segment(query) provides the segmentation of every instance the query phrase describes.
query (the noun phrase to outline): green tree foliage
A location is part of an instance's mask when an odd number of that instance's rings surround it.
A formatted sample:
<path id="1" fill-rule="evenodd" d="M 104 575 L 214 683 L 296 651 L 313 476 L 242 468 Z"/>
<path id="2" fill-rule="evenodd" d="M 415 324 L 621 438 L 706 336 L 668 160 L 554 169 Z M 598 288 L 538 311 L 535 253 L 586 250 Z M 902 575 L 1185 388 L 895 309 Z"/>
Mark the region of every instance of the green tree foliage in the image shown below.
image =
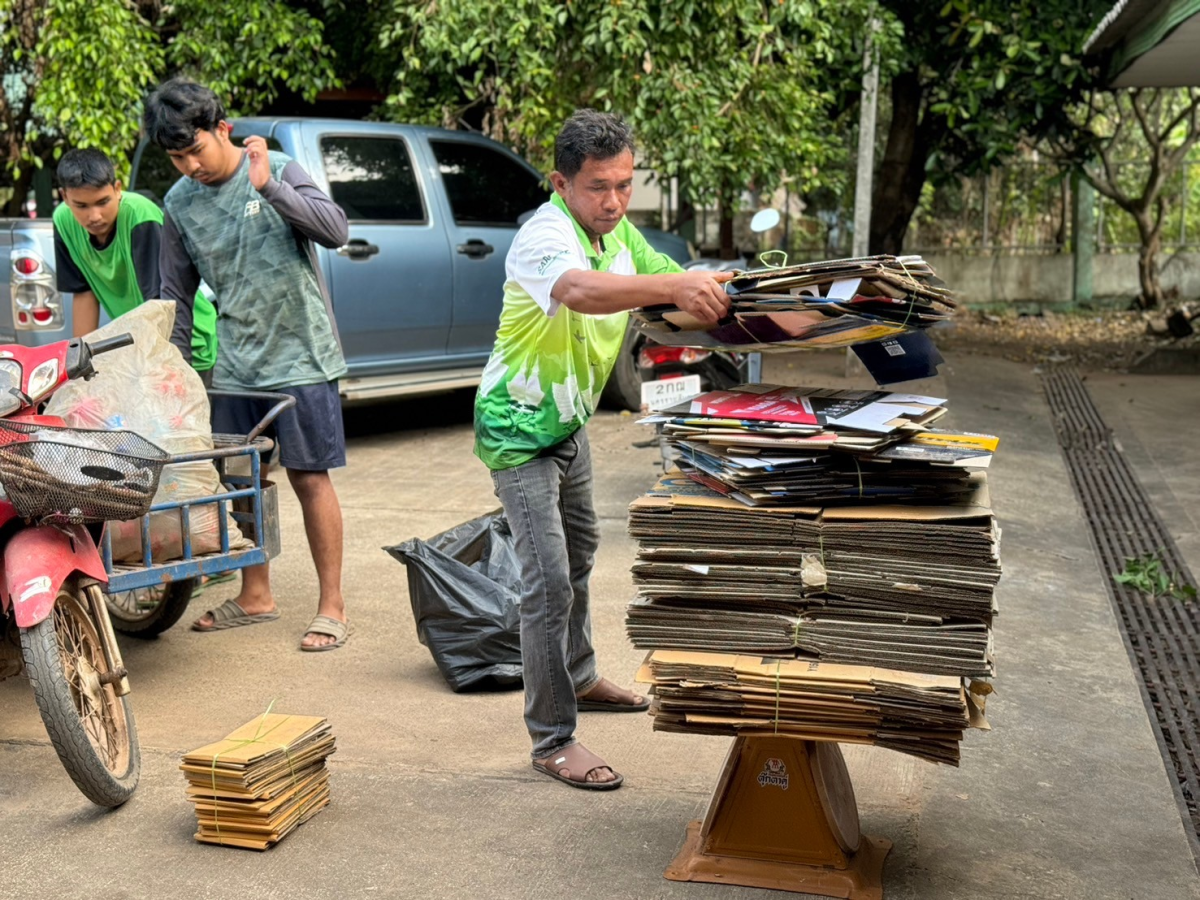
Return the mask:
<path id="1" fill-rule="evenodd" d="M 149 22 L 127 0 L 0 0 L 0 170 L 12 186 L 10 204 L 17 213 L 35 169 L 47 162 L 55 146 L 68 141 L 71 145 L 124 149 L 136 141 L 138 130 L 137 110 L 146 85 L 151 84 L 164 56 Z"/>
<path id="2" fill-rule="evenodd" d="M 170 36 L 167 53 L 171 68 L 208 85 L 223 99 L 232 115 L 251 115 L 277 98 L 282 86 L 296 91 L 311 100 L 321 88 L 336 82 L 331 49 L 325 44 L 322 21 L 307 11 L 283 0 L 240 0 L 236 3 L 189 0 L 173 3 L 163 25 Z"/>
<path id="3" fill-rule="evenodd" d="M 466 121 L 519 150 L 545 170 L 552 168 L 552 141 L 563 119 L 580 105 L 621 112 L 632 123 L 640 143 L 639 163 L 665 178 L 677 176 L 691 202 L 719 202 L 726 227 L 745 189 L 768 193 L 787 179 L 799 190 L 843 181 L 848 143 L 830 121 L 836 112 L 832 78 L 857 77 L 862 51 L 853 46 L 865 23 L 867 2 L 823 0 L 514 0 L 501 4 L 485 0 L 394 0 L 394 26 L 382 36 L 385 44 L 400 45 L 404 61 L 388 104 L 389 116 L 453 127 Z M 732 231 L 724 228 L 723 249 L 731 250 Z"/>
<path id="4" fill-rule="evenodd" d="M 881 0 L 881 6 L 904 30 L 896 52 L 890 88 L 892 114 L 882 163 L 875 183 L 870 241 L 872 252 L 898 252 L 926 180 L 984 171 L 1009 157 L 1023 138 L 1036 139 L 1072 129 L 1067 111 L 1091 85 L 1095 76 L 1079 62 L 1079 52 L 1086 35 L 1111 4 L 1110 0 L 950 0 L 941 6 L 922 0 Z"/>
<path id="5" fill-rule="evenodd" d="M 1158 306 L 1163 298 L 1157 260 L 1168 203 L 1166 189 L 1169 181 L 1180 172 L 1200 138 L 1200 88 L 1178 89 L 1140 89 L 1094 92 L 1086 102 L 1070 109 L 1077 130 L 1055 142 L 1059 157 L 1077 168 L 1094 188 L 1134 219 L 1140 244 L 1138 268 L 1141 291 L 1137 301 L 1144 309 Z"/>
<path id="6" fill-rule="evenodd" d="M 274 0 L 241 0 L 236 4 L 215 3 L 210 0 L 176 0 L 166 7 L 153 0 L 0 0 L 0 200 L 4 214 L 17 215 L 35 169 L 54 161 L 64 148 L 94 146 L 112 154 L 122 175 L 127 175 L 127 155 L 138 139 L 141 99 L 155 84 L 179 70 L 211 86 L 226 98 L 232 112 L 246 113 L 273 99 L 282 88 L 310 97 L 336 81 L 330 52 L 323 42 L 321 21 L 300 4 Z"/>

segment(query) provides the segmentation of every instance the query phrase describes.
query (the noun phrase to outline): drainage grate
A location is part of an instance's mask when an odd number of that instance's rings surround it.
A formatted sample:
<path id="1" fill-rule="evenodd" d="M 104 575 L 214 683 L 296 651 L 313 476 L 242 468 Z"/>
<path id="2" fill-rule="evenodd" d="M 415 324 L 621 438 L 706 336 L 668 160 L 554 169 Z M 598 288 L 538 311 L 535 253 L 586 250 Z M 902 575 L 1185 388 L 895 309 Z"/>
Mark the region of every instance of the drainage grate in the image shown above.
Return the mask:
<path id="1" fill-rule="evenodd" d="M 1170 598 L 1155 599 L 1111 577 L 1124 569 L 1127 559 L 1149 553 L 1159 554 L 1165 566 L 1184 584 L 1197 585 L 1169 532 L 1116 443 L 1076 371 L 1055 368 L 1041 377 L 1076 495 L 1080 500 L 1123 632 L 1128 652 L 1140 671 L 1143 694 L 1167 768 L 1176 774 L 1176 795 L 1195 857 L 1200 864 L 1200 691 L 1200 603 L 1186 603 Z"/>

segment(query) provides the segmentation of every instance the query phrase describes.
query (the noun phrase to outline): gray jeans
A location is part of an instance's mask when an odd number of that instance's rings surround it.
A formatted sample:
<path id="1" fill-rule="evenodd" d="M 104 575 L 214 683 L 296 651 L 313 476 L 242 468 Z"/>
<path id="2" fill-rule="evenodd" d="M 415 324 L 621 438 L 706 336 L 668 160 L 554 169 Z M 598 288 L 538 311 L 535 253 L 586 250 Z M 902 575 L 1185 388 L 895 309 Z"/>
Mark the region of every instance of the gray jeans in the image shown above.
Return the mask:
<path id="1" fill-rule="evenodd" d="M 532 758 L 546 758 L 575 742 L 577 711 L 576 695 L 587 691 L 599 681 L 591 639 L 588 586 L 599 538 L 599 525 L 593 506 L 593 482 L 590 450 L 585 430 L 581 427 L 574 435 L 528 462 L 513 468 L 491 472 L 496 494 L 502 503 L 514 538 L 521 569 L 521 639 L 525 700 L 525 721 L 533 742 Z"/>

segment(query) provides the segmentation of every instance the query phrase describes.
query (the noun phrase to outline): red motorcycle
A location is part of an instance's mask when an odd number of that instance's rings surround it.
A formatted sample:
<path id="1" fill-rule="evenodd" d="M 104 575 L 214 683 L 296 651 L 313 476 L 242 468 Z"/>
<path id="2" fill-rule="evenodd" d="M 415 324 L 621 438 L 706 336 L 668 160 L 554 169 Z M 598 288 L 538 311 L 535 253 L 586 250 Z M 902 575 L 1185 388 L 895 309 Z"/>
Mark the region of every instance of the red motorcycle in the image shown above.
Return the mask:
<path id="1" fill-rule="evenodd" d="M 97 545 L 102 521 L 134 519 L 148 511 L 167 454 L 132 432 L 71 429 L 60 419 L 37 414 L 40 404 L 70 379 L 93 377 L 93 356 L 133 343 L 130 334 L 90 343 L 78 339 L 37 347 L 0 345 L 0 545 L 0 677 L 19 671 L 22 661 L 50 739 L 70 777 L 92 802 L 115 808 L 130 797 L 139 779 L 140 757 L 135 725 L 128 698 L 129 686 L 101 587 L 108 579 Z"/>

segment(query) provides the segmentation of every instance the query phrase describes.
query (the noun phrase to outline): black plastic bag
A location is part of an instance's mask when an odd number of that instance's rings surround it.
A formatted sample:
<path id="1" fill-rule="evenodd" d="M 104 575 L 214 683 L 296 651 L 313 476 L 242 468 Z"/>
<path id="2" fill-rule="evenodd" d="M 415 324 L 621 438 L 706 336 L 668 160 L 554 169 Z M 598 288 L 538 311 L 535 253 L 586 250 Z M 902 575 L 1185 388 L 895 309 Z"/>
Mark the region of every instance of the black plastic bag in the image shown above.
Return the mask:
<path id="1" fill-rule="evenodd" d="M 522 683 L 519 601 L 519 567 L 512 536 L 501 509 L 458 525 L 427 541 L 415 539 L 384 549 L 407 567 L 410 599 L 420 642 L 428 647 L 441 674 L 454 692 L 519 687 Z"/>

